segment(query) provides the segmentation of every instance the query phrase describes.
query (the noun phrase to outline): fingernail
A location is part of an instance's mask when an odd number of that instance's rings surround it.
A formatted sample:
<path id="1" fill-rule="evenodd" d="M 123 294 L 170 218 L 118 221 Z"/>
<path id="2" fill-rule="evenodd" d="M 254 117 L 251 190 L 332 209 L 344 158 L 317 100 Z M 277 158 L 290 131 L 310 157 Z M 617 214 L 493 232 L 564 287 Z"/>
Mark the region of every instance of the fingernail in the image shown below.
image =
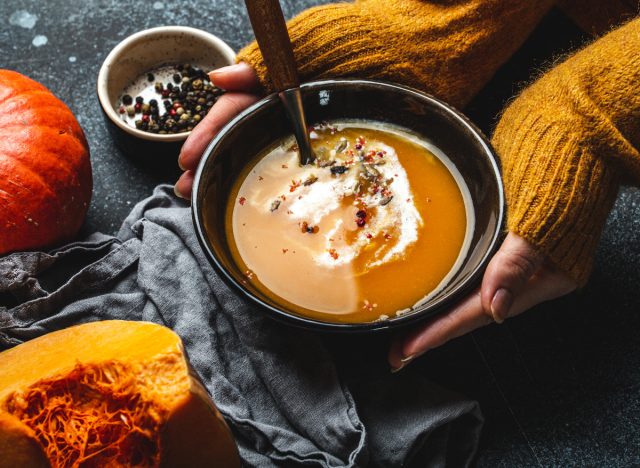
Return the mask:
<path id="1" fill-rule="evenodd" d="M 186 199 L 184 200 L 188 199 L 185 197 L 180 193 L 179 193 L 177 189 L 177 185 L 174 185 L 174 192 L 176 196 L 182 199 Z"/>
<path id="2" fill-rule="evenodd" d="M 208 75 L 211 82 L 214 83 L 215 76 L 221 74 L 229 72 L 236 70 L 239 65 L 240 64 L 233 64 L 216 69 L 209 72 Z"/>
<path id="3" fill-rule="evenodd" d="M 415 355 L 411 355 L 402 359 L 401 358 L 401 363 L 403 363 L 405 365 L 412 361 L 415 357 Z"/>
<path id="4" fill-rule="evenodd" d="M 510 291 L 504 288 L 500 288 L 495 293 L 491 302 L 491 313 L 496 323 L 502 323 L 506 317 L 507 317 L 513 301 L 512 295 Z"/>
<path id="5" fill-rule="evenodd" d="M 186 169 L 183 165 L 181 161 L 181 155 L 179 155 L 178 158 L 177 162 L 179 167 L 182 171 L 186 171 Z"/>
<path id="6" fill-rule="evenodd" d="M 400 360 L 401 364 L 399 367 L 395 368 L 391 368 L 391 373 L 395 373 L 398 372 L 408 365 L 416 356 L 415 355 L 411 355 Z"/>

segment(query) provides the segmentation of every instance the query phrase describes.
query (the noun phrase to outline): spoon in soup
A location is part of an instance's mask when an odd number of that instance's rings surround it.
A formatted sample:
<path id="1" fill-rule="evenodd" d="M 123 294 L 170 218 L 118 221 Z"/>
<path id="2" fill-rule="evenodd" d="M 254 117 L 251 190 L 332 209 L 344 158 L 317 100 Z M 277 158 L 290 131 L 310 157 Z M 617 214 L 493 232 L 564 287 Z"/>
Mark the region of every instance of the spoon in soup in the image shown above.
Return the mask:
<path id="1" fill-rule="evenodd" d="M 254 33 L 275 90 L 278 94 L 292 123 L 299 151 L 300 165 L 306 165 L 312 163 L 315 159 L 309 136 L 308 128 L 304 112 L 298 74 L 292 47 L 286 26 L 285 20 L 278 0 L 244 0 L 246 5 Z"/>

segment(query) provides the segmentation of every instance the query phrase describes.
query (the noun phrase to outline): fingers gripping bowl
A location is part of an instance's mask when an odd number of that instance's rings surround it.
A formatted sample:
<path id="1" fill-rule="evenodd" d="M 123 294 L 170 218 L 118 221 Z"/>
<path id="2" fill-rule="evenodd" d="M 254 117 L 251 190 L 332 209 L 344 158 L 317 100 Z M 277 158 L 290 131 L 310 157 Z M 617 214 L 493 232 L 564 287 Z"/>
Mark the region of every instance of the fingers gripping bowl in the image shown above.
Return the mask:
<path id="1" fill-rule="evenodd" d="M 504 215 L 504 196 L 496 157 L 483 135 L 460 113 L 433 97 L 399 85 L 365 80 L 331 80 L 303 84 L 303 100 L 310 123 L 329 122 L 315 127 L 317 161 L 313 168 L 295 166 L 295 147 L 292 143 L 290 124 L 277 96 L 268 96 L 235 118 L 214 138 L 204 154 L 195 176 L 192 198 L 192 213 L 198 239 L 209 261 L 225 281 L 269 315 L 287 323 L 320 330 L 365 331 L 385 329 L 423 320 L 445 310 L 476 285 L 498 244 Z M 439 256 L 451 239 L 459 239 L 449 266 L 430 283 L 424 281 L 433 269 L 430 255 Z M 357 250 L 361 257 L 391 258 L 383 268 L 356 268 L 341 261 Z M 454 193 L 438 187 L 438 180 L 448 177 L 458 189 L 458 208 L 446 206 L 437 213 L 441 193 Z M 272 181 L 291 176 L 290 185 L 276 201 Z M 387 310 L 377 303 L 396 296 L 409 303 Z M 442 175 L 430 179 L 422 169 L 424 160 L 440 168 Z M 289 243 L 276 250 L 269 240 L 284 237 L 296 231 Z M 290 295 L 271 273 L 284 270 L 283 279 L 291 281 Z M 390 256 L 404 235 L 410 242 L 402 255 Z M 302 215 L 299 205 L 315 197 L 320 202 Z M 353 223 L 341 215 L 321 217 L 319 213 L 353 213 Z M 268 252 L 262 266 L 252 252 Z M 464 214 L 462 223 L 452 223 L 456 209 Z M 412 206 L 416 222 L 410 223 L 407 206 Z M 405 236 L 412 225 L 418 239 Z M 404 297 L 412 288 L 420 293 Z M 275 167 L 284 170 L 274 178 Z M 327 152 L 324 143 L 335 149 Z M 356 189 L 347 183 L 355 180 Z M 242 228 L 251 234 L 243 237 Z"/>

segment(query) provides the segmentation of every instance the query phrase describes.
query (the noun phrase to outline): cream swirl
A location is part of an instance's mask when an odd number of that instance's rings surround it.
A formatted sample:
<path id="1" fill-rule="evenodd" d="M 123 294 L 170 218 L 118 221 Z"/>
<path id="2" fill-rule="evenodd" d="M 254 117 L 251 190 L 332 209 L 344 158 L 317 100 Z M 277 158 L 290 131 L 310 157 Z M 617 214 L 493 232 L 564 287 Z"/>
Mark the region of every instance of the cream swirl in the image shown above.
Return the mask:
<path id="1" fill-rule="evenodd" d="M 330 268 L 351 263 L 366 252 L 365 270 L 402 258 L 406 251 L 418 238 L 419 228 L 423 226 L 423 221 L 415 205 L 407 173 L 398 159 L 395 149 L 379 141 L 346 142 L 343 138 L 338 146 L 316 164 L 307 166 L 299 166 L 297 162 L 298 155 L 289 142 L 280 146 L 259 162 L 254 171 L 267 177 L 277 176 L 284 167 L 291 182 L 287 187 L 267 183 L 249 195 L 247 201 L 263 211 L 285 211 L 292 224 L 291 229 L 298 229 L 302 226 L 320 227 L 318 235 L 323 237 L 324 243 L 311 242 L 304 246 L 317 265 Z"/>

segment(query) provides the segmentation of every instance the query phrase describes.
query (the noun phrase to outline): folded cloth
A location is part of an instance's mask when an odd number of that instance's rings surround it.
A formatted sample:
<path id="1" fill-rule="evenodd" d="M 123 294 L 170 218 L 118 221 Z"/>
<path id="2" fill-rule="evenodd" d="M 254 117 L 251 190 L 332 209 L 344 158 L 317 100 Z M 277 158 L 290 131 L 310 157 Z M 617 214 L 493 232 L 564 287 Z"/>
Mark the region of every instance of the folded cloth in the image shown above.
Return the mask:
<path id="1" fill-rule="evenodd" d="M 329 467 L 379 466 L 383 467 L 468 466 L 475 454 L 483 420 L 477 403 L 440 388 L 408 370 L 392 375 L 384 363 L 384 350 L 379 342 L 369 343 L 367 339 L 321 335 L 284 326 L 265 317 L 227 287 L 211 268 L 197 243 L 189 208 L 174 196 L 170 186 L 158 186 L 151 197 L 139 203 L 128 216 L 116 237 L 97 234 L 53 251 L 16 253 L 0 258 L 0 350 L 40 335 L 83 322 L 110 319 L 142 320 L 159 323 L 174 329 L 181 337 L 192 364 L 230 426 L 246 466 L 288 466 Z"/>

